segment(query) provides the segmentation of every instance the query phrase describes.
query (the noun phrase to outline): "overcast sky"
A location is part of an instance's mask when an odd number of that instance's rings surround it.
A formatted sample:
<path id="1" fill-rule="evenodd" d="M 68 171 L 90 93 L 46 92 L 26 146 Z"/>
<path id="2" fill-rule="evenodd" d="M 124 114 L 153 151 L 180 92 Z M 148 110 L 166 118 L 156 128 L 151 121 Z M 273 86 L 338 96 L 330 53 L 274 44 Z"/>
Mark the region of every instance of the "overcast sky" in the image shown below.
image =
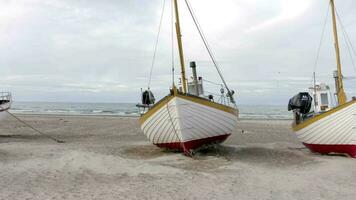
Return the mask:
<path id="1" fill-rule="evenodd" d="M 0 90 L 8 90 L 13 92 L 16 101 L 54 101 L 77 102 L 139 102 L 140 87 L 146 88 L 163 0 L 0 0 Z M 230 87 L 236 91 L 238 104 L 286 104 L 290 97 L 310 86 L 315 60 L 329 0 L 190 0 Z M 219 78 L 199 38 L 182 0 L 180 0 L 183 38 L 187 64 L 193 60 L 198 62 L 198 74 L 209 80 L 218 82 Z M 165 95 L 171 83 L 171 47 L 170 0 L 167 0 L 161 36 L 158 48 L 156 64 L 153 73 L 152 91 L 158 96 Z M 331 29 L 330 14 L 317 70 L 318 81 L 333 83 L 332 72 L 336 66 Z M 356 0 L 336 0 L 336 4 L 344 25 L 352 43 L 356 48 Z M 356 76 L 356 69 L 353 67 L 340 29 L 340 42 L 345 76 Z M 349 80 L 345 83 L 349 97 L 356 94 L 356 80 Z M 175 58 L 175 66 L 180 63 Z"/>

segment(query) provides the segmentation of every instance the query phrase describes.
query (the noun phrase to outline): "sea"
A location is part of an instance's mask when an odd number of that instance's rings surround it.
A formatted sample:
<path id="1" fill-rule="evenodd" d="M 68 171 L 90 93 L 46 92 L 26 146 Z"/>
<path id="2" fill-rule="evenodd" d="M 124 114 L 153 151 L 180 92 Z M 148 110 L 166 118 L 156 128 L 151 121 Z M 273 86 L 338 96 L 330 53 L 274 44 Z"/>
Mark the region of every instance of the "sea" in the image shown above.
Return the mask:
<path id="1" fill-rule="evenodd" d="M 135 104 L 131 103 L 65 103 L 43 102 L 14 102 L 11 109 L 11 112 L 17 114 L 45 114 L 47 115 L 51 114 L 56 115 L 82 115 L 105 116 L 133 117 L 139 117 L 139 111 Z M 287 120 L 292 118 L 292 114 L 288 112 L 286 106 L 270 105 L 238 105 L 240 113 L 240 118 L 245 119 L 274 119 Z"/>

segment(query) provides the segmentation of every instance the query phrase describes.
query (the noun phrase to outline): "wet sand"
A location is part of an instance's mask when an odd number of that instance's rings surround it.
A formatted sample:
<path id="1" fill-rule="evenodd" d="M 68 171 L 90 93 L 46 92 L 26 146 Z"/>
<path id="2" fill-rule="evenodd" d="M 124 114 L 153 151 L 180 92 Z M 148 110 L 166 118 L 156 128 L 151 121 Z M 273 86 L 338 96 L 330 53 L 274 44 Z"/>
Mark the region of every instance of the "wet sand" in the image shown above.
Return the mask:
<path id="1" fill-rule="evenodd" d="M 222 145 L 197 152 L 193 158 L 186 157 L 181 154 L 160 149 L 150 144 L 140 131 L 137 119 L 117 117 L 20 115 L 22 119 L 44 132 L 67 142 L 60 144 L 36 133 L 9 117 L 0 122 L 0 199 L 354 199 L 356 195 L 356 160 L 339 155 L 335 156 L 324 156 L 311 153 L 298 142 L 289 127 L 290 121 L 284 120 L 243 120 L 239 122 L 239 131 L 232 136 Z"/>

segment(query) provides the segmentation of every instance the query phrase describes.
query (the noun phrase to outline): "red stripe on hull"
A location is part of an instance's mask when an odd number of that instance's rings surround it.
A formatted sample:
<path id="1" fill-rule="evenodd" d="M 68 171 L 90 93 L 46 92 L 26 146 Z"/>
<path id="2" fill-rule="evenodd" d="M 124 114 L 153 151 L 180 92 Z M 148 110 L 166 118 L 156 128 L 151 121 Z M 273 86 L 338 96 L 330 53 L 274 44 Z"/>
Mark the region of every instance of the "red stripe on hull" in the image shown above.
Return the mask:
<path id="1" fill-rule="evenodd" d="M 356 158 L 356 145 L 328 145 L 316 144 L 312 144 L 302 143 L 313 152 L 317 152 L 323 154 L 336 153 L 340 153 L 347 154 L 352 157 L 355 158 Z"/>
<path id="2" fill-rule="evenodd" d="M 189 153 L 190 150 L 194 150 L 205 145 L 216 144 L 224 142 L 231 134 L 225 134 L 227 135 L 213 136 L 215 137 L 206 138 L 190 141 L 185 142 L 183 143 L 179 142 L 171 143 L 154 144 L 158 146 L 158 147 L 171 149 L 181 151 L 187 153 Z"/>

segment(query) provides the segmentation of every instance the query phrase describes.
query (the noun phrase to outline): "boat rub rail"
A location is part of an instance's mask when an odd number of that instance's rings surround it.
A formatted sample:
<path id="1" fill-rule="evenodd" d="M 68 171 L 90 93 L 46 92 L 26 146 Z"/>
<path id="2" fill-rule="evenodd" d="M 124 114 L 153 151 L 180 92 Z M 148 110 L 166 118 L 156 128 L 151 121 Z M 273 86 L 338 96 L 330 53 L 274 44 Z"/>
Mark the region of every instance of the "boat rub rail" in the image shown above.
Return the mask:
<path id="1" fill-rule="evenodd" d="M 347 107 L 352 105 L 356 103 L 356 99 L 353 99 L 353 100 L 349 102 L 342 105 L 336 107 L 332 109 L 321 114 L 315 116 L 315 117 L 308 119 L 305 121 L 299 124 L 295 124 L 295 122 L 292 127 L 294 131 L 298 131 L 314 123 L 315 122 L 320 120 L 342 109 L 347 108 Z"/>
<path id="2" fill-rule="evenodd" d="M 175 97 L 181 98 L 190 101 L 201 104 L 232 114 L 238 116 L 238 110 L 234 108 L 211 101 L 197 96 L 186 94 L 170 94 L 159 101 L 144 114 L 142 115 L 140 119 L 140 123 L 141 125 L 151 116 L 157 111 L 164 106 L 171 100 Z"/>

